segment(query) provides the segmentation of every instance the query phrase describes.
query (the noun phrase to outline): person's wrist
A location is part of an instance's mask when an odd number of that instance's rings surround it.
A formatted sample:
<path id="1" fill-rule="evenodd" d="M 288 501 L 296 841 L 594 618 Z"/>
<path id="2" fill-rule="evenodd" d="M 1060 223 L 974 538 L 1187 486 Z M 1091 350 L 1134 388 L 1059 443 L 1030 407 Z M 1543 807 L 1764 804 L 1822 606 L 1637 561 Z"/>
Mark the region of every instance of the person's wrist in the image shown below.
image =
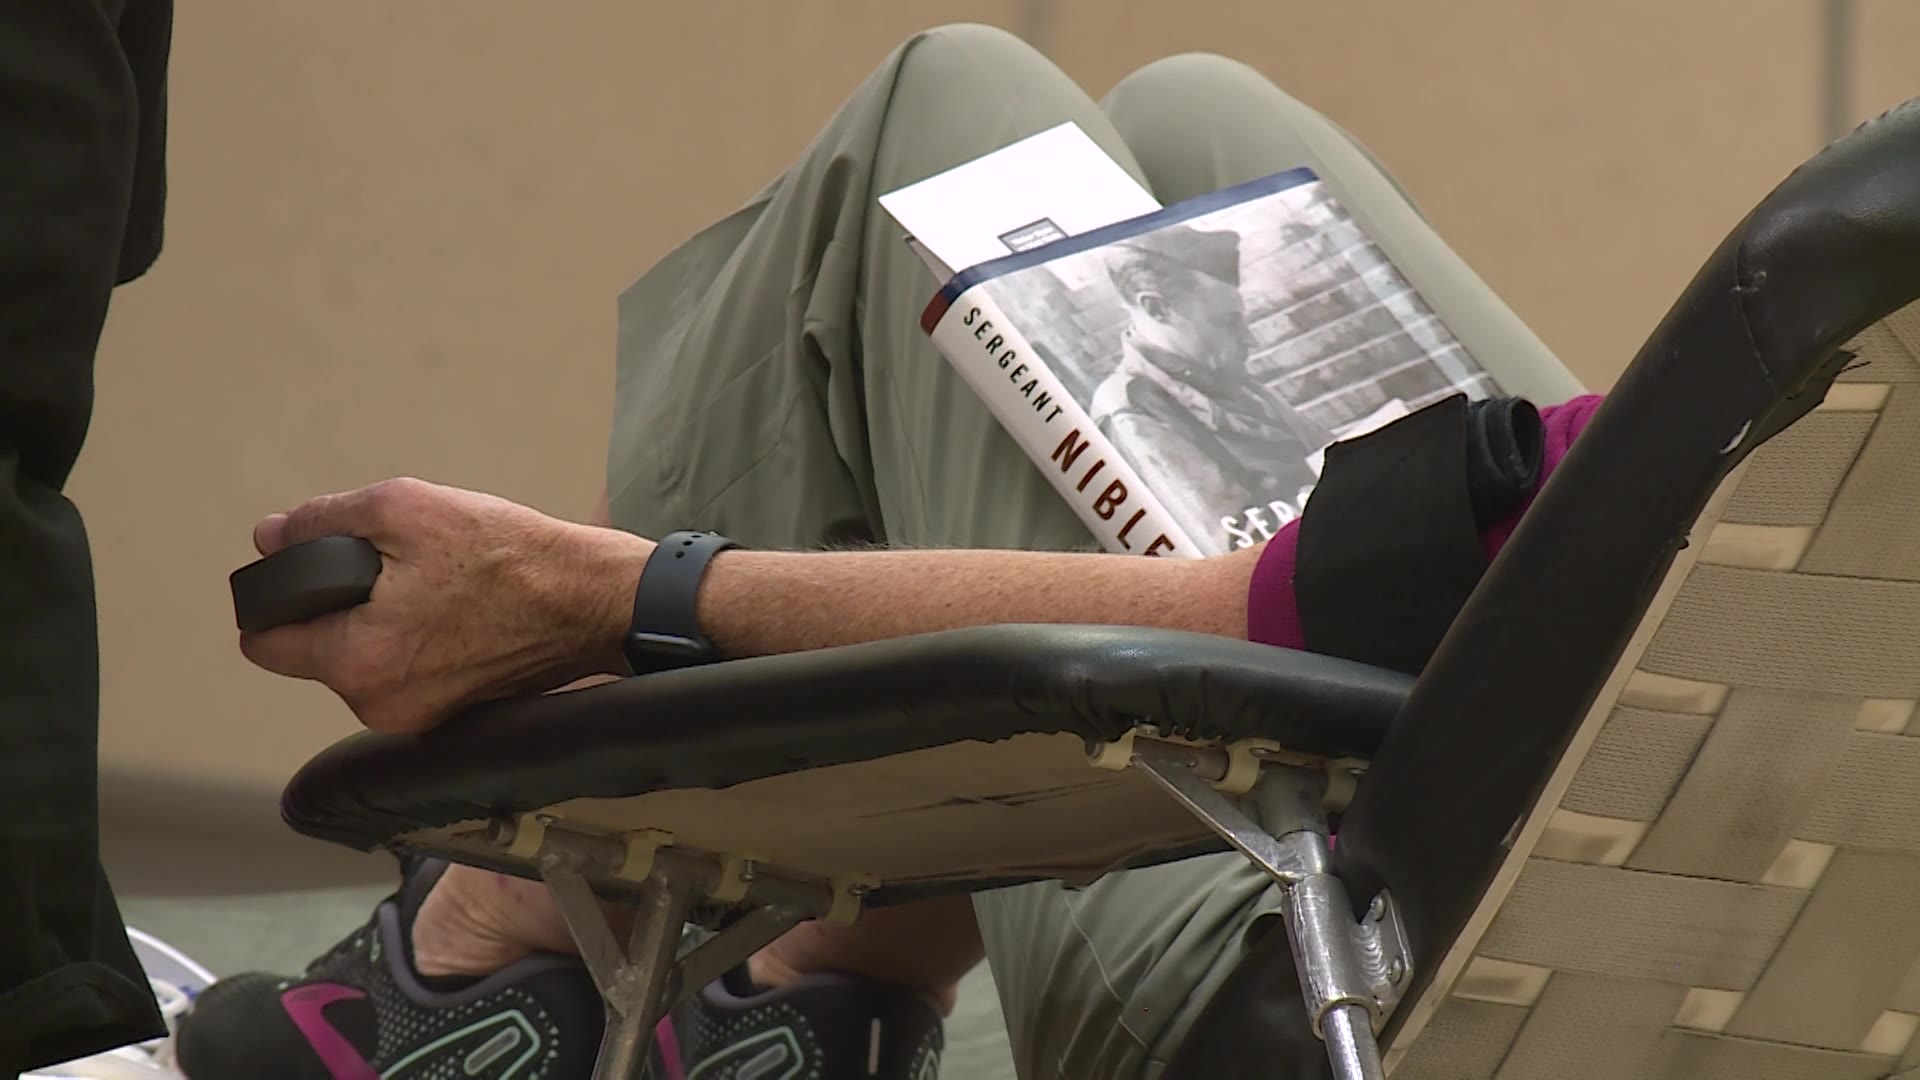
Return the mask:
<path id="1" fill-rule="evenodd" d="M 569 524 L 571 556 L 565 559 L 568 566 L 561 593 L 570 617 L 569 649 L 584 674 L 627 674 L 627 666 L 622 647 L 632 622 L 633 600 L 642 572 L 656 545 L 654 541 L 615 529 Z"/>

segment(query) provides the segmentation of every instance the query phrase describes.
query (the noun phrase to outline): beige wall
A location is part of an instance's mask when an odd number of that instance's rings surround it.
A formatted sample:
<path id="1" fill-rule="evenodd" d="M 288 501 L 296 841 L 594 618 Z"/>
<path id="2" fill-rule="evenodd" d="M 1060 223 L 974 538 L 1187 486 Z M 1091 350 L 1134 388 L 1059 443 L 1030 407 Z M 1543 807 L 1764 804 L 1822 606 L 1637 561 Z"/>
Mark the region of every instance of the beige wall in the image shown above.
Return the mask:
<path id="1" fill-rule="evenodd" d="M 100 578 L 104 680 L 102 754 L 110 831 L 200 810 L 191 828 L 236 827 L 278 837 L 270 796 L 291 769 L 353 724 L 322 690 L 254 672 L 235 653 L 224 575 L 249 557 L 247 529 L 257 516 L 313 493 L 405 473 L 488 489 L 567 516 L 586 513 L 597 490 L 609 403 L 613 295 L 656 256 L 774 175 L 862 75 L 906 32 L 945 19 L 984 20 L 1030 33 L 1097 96 L 1130 68 L 1171 50 L 1207 49 L 1239 55 L 1352 130 L 1396 171 L 1445 234 L 1590 383 L 1607 384 L 1709 248 L 1746 207 L 1820 142 L 1820 5 L 1810 0 L 1612 0 L 1608 4 L 1371 0 L 1332 4 L 1117 0 L 576 1 L 555 5 L 214 0 L 182 6 L 175 55 L 170 243 L 159 269 L 117 299 L 100 363 L 98 418 L 73 491 L 92 522 Z M 1919 88 L 1920 15 L 1902 0 L 1863 3 L 1855 112 L 1870 113 Z"/>
<path id="2" fill-rule="evenodd" d="M 1850 79 L 1847 84 L 1850 117 L 1856 120 L 1869 118 L 1908 98 L 1920 95 L 1920 5 L 1907 0 L 1855 0 L 1857 11 Z"/>

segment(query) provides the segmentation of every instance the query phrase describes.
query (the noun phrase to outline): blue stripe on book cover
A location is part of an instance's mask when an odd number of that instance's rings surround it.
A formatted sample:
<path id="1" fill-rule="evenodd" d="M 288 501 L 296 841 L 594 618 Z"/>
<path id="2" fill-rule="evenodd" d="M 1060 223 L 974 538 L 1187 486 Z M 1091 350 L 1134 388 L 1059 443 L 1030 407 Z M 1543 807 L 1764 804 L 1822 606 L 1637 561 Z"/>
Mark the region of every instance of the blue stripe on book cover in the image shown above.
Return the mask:
<path id="1" fill-rule="evenodd" d="M 1298 167 L 1184 201 L 1153 212 L 1018 253 L 1011 254 L 962 271 L 941 289 L 923 314 L 922 327 L 929 333 L 959 295 L 983 282 L 1036 265 L 1095 248 L 1318 180 L 1311 168 Z"/>

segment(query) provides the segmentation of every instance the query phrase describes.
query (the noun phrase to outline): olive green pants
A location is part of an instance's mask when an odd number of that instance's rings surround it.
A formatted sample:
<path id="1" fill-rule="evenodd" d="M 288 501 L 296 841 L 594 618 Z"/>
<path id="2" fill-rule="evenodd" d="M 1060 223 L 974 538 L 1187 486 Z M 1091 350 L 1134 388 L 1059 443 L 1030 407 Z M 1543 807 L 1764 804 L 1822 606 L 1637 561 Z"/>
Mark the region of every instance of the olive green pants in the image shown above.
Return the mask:
<path id="1" fill-rule="evenodd" d="M 1003 31 L 963 25 L 915 35 L 869 76 L 790 170 L 738 211 L 687 241 L 621 295 L 616 411 L 607 467 L 612 522 L 650 536 L 688 526 L 720 530 L 752 546 L 794 548 L 851 540 L 914 546 L 1038 549 L 1092 548 L 1091 536 L 920 331 L 917 318 L 938 285 L 876 201 L 880 195 L 1071 119 L 1167 204 L 1304 164 L 1317 171 L 1467 347 L 1510 391 L 1556 401 L 1580 391 L 1548 351 L 1437 237 L 1381 168 L 1345 133 L 1244 66 L 1212 56 L 1179 56 L 1139 70 L 1098 103 L 1034 50 Z M 1079 892 L 1044 883 L 980 894 L 975 905 L 1022 1077 L 1124 1078 L 1157 1076 L 1211 990 L 1237 961 L 1243 930 L 1278 904 L 1270 883 L 1236 854 L 1111 875 Z"/>

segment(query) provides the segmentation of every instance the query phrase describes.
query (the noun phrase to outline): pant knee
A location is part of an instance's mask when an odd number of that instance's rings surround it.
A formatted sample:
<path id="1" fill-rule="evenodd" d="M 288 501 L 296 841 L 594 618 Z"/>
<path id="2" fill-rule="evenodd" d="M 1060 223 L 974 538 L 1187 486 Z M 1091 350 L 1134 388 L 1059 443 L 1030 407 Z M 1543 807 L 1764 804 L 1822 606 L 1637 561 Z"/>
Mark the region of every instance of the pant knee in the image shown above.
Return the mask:
<path id="1" fill-rule="evenodd" d="M 1148 63 L 1120 80 L 1109 93 L 1109 100 L 1215 99 L 1223 95 L 1243 95 L 1250 91 L 1266 94 L 1281 94 L 1268 78 L 1244 62 L 1215 53 L 1189 52 L 1165 57 Z"/>
<path id="2" fill-rule="evenodd" d="M 954 23 L 926 29 L 910 36 L 900 49 L 895 92 L 903 85 L 930 83 L 964 99 L 975 101 L 984 83 L 990 82 L 1001 88 L 1033 78 L 1062 78 L 1054 64 L 1024 39 L 1000 27 L 975 23 Z"/>
<path id="3" fill-rule="evenodd" d="M 884 115 L 876 156 L 876 182 L 898 185 L 918 181 L 1070 119 L 1096 129 L 1100 112 L 1086 93 L 1042 53 L 1011 32 L 987 25 L 960 23 L 920 31 L 900 44 L 861 92 Z"/>
<path id="4" fill-rule="evenodd" d="M 1349 132 L 1245 62 L 1206 52 L 1170 56 L 1140 68 L 1116 84 L 1101 105 L 1158 187 L 1166 187 L 1163 197 L 1185 197 L 1216 189 L 1197 182 L 1192 163 L 1210 161 L 1218 175 L 1206 177 L 1206 184 L 1225 185 L 1313 162 L 1317 147 L 1348 143 L 1392 181 L 1379 161 Z"/>
<path id="5" fill-rule="evenodd" d="M 907 39 L 905 49 L 909 61 L 915 58 L 954 59 L 985 65 L 1011 64 L 1016 66 L 1027 64 L 1051 67 L 1051 61 L 1017 34 L 1000 27 L 987 24 L 962 22 L 941 25 L 918 31 Z"/>
<path id="6" fill-rule="evenodd" d="M 1208 154 L 1220 143 L 1242 137 L 1255 116 L 1263 132 L 1292 122 L 1304 109 L 1252 66 L 1218 54 L 1194 52 L 1174 55 L 1147 64 L 1125 77 L 1110 90 L 1101 106 L 1131 147 L 1144 158 Z"/>

